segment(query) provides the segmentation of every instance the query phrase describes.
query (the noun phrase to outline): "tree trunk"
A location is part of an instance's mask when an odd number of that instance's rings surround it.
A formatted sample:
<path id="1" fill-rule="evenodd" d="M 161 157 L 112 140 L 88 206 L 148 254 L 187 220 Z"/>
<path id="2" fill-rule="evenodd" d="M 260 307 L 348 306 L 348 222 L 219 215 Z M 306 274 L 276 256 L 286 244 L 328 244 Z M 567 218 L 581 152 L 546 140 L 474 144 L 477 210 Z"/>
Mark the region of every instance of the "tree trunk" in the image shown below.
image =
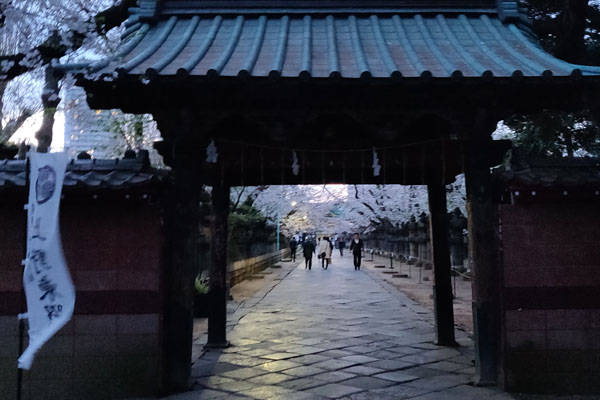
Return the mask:
<path id="1" fill-rule="evenodd" d="M 574 157 L 574 147 L 572 134 L 568 131 L 565 135 L 565 142 L 567 154 L 567 157 L 572 158 Z"/>
<path id="2" fill-rule="evenodd" d="M 61 100 L 59 96 L 60 87 L 59 86 L 60 81 L 64 75 L 60 72 L 56 70 L 51 65 L 47 65 L 45 73 L 45 82 L 44 89 L 42 93 L 42 103 L 44 110 L 42 124 L 39 130 L 36 132 L 35 137 L 37 139 L 38 143 L 37 151 L 43 153 L 48 152 L 52 141 L 52 133 L 56 110 Z"/>
<path id="3" fill-rule="evenodd" d="M 6 124 L 2 125 L 3 113 L 2 115 L 3 101 L 3 95 L 8 84 L 8 81 L 4 80 L 0 82 L 0 144 L 7 142 L 10 138 L 23 124 L 33 113 L 28 109 L 22 110 L 18 117 L 14 119 L 9 120 Z"/>
<path id="4" fill-rule="evenodd" d="M 0 143 L 4 143 L 8 138 L 5 138 L 4 131 L 4 127 L 2 123 L 3 117 L 3 97 L 8 81 L 6 80 L 0 80 Z"/>

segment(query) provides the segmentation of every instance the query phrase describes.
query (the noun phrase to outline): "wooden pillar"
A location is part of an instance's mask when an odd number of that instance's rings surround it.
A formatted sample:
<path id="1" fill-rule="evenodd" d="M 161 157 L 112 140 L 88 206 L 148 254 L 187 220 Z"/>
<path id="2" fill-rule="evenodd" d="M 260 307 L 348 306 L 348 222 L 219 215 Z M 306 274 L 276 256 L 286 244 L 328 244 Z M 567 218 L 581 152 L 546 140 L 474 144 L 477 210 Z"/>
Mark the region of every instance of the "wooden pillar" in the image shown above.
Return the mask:
<path id="1" fill-rule="evenodd" d="M 196 170 L 185 163 L 179 158 L 173 165 L 173 185 L 167 188 L 164 215 L 165 239 L 163 280 L 165 300 L 164 317 L 164 350 L 163 354 L 164 366 L 164 386 L 167 391 L 172 392 L 188 390 L 190 382 L 193 320 L 194 278 L 198 270 L 197 244 L 199 228 L 199 197 L 201 186 L 198 182 Z"/>
<path id="2" fill-rule="evenodd" d="M 501 348 L 500 303 L 501 274 L 499 270 L 499 223 L 498 204 L 494 198 L 490 171 L 484 156 L 476 157 L 478 149 L 473 146 L 470 159 L 466 167 L 467 206 L 469 239 L 469 248 L 472 272 L 472 305 L 473 311 L 476 378 L 475 383 L 480 386 L 497 385 L 499 373 L 499 354 Z"/>
<path id="3" fill-rule="evenodd" d="M 441 178 L 438 182 L 428 184 L 428 193 L 430 216 L 430 232 L 434 269 L 434 309 L 436 325 L 437 344 L 445 346 L 456 346 L 454 328 L 453 305 L 453 297 L 451 281 L 451 271 L 450 252 L 448 236 L 448 227 L 446 205 L 446 190 Z"/>
<path id="4" fill-rule="evenodd" d="M 226 337 L 226 325 L 227 313 L 226 309 L 227 295 L 227 254 L 228 222 L 230 198 L 230 189 L 228 186 L 216 185 L 212 189 L 212 209 L 211 232 L 211 258 L 209 288 L 209 297 L 208 338 L 206 346 L 213 348 L 227 347 L 228 343 Z"/>

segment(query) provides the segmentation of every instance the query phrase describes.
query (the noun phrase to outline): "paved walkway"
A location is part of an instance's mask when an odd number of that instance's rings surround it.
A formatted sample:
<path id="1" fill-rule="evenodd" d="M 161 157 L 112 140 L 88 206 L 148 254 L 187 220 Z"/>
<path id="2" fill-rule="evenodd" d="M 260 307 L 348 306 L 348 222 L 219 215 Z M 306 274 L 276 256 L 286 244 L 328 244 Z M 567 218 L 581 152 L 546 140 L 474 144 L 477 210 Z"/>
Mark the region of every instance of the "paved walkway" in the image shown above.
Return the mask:
<path id="1" fill-rule="evenodd" d="M 276 284 L 256 296 L 230 315 L 229 349 L 205 352 L 193 365 L 192 374 L 196 381 L 192 392 L 169 397 L 173 399 L 218 399 L 222 398 L 287 399 L 413 399 L 417 400 L 445 399 L 510 399 L 514 397 L 492 389 L 476 388 L 469 384 L 474 371 L 472 364 L 472 348 L 467 338 L 459 336 L 460 348 L 436 347 L 431 313 L 410 300 L 400 292 L 366 270 L 354 271 L 351 258 L 338 256 L 327 271 L 315 264 L 310 272 L 300 265 L 292 270 Z"/>

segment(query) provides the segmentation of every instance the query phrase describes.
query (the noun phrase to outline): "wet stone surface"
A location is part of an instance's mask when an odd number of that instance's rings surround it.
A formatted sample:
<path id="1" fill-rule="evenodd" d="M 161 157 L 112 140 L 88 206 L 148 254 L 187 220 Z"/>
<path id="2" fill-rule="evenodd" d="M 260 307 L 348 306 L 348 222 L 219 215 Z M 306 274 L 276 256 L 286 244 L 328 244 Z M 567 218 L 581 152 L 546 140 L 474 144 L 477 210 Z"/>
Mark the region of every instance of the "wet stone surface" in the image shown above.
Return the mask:
<path id="1" fill-rule="evenodd" d="M 384 282 L 366 268 L 355 271 L 350 257 L 337 258 L 327 271 L 317 267 L 306 271 L 302 264 L 285 275 L 273 286 L 255 296 L 229 315 L 228 338 L 232 345 L 226 349 L 205 351 L 193 365 L 192 374 L 195 382 L 191 392 L 174 395 L 169 398 L 192 399 L 250 398 L 257 399 L 442 399 L 465 398 L 508 399 L 513 398 L 495 388 L 475 388 L 470 383 L 473 373 L 473 351 L 471 341 L 457 332 L 460 348 L 448 348 L 435 345 L 435 336 L 431 312 L 413 302 L 396 289 Z"/>

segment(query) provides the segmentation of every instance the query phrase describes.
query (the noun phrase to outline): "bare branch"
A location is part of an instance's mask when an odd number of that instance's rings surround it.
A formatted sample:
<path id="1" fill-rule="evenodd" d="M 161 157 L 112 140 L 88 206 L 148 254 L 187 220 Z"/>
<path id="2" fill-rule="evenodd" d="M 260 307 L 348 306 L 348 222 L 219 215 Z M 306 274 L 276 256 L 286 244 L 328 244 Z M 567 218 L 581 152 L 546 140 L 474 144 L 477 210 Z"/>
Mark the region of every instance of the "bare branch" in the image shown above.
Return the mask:
<path id="1" fill-rule="evenodd" d="M 233 213 L 236 211 L 239 204 L 242 196 L 246 188 L 244 185 L 238 194 L 236 201 L 233 206 L 231 210 L 231 213 Z"/>

